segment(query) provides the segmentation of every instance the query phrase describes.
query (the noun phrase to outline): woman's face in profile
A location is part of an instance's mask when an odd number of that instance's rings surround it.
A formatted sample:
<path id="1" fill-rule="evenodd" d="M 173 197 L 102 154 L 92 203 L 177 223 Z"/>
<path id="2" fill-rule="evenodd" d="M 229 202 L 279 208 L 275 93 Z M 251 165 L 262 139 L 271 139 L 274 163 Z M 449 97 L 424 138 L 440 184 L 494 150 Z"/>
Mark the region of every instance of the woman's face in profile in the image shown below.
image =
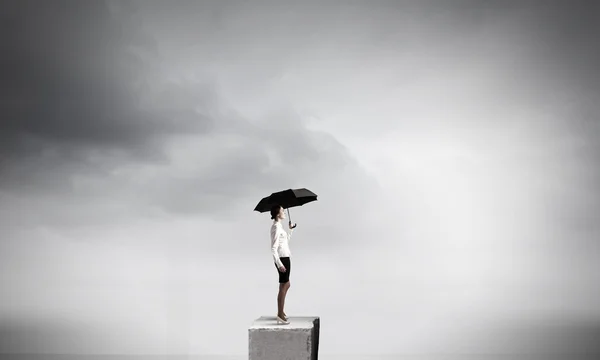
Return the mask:
<path id="1" fill-rule="evenodd" d="M 285 219 L 285 213 L 283 208 L 281 207 L 280 206 L 279 217 L 281 219 Z"/>

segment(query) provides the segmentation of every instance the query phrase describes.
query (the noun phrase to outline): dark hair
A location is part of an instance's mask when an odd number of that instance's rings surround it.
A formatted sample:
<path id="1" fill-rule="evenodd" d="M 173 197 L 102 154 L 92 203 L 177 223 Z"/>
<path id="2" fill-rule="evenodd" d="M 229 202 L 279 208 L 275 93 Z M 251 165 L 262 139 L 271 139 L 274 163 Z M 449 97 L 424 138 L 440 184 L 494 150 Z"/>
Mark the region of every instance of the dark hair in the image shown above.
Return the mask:
<path id="1" fill-rule="evenodd" d="M 271 215 L 271 219 L 274 220 L 277 216 L 278 215 L 281 208 L 281 206 L 279 205 L 273 205 L 270 211 Z"/>

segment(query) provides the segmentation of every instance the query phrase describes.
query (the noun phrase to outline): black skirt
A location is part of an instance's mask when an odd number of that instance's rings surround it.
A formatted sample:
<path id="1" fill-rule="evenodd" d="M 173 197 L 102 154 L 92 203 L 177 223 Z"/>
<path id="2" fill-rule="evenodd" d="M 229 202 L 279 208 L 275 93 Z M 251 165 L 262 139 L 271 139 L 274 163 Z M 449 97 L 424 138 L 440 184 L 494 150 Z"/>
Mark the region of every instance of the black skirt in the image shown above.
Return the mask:
<path id="1" fill-rule="evenodd" d="M 276 263 L 274 263 L 278 273 L 279 277 L 279 283 L 286 283 L 289 281 L 291 268 L 291 262 L 290 257 L 280 257 L 280 259 L 286 270 L 285 272 L 281 272 L 278 267 Z"/>

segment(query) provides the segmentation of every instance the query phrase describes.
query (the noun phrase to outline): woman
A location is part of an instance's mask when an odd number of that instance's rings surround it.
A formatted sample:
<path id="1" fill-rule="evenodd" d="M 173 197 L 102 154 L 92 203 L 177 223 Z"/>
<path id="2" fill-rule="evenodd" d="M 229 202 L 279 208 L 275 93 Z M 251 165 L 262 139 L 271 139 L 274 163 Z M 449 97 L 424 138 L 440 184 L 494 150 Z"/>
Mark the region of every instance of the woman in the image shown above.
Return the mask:
<path id="1" fill-rule="evenodd" d="M 290 324 L 284 310 L 285 299 L 290 286 L 289 280 L 291 268 L 291 254 L 289 246 L 289 241 L 296 225 L 292 226 L 291 220 L 289 223 L 290 233 L 288 234 L 284 229 L 280 221 L 285 218 L 284 210 L 280 205 L 276 205 L 271 208 L 271 219 L 274 220 L 271 229 L 271 249 L 275 265 L 279 275 L 279 290 L 277 300 L 278 307 L 277 318 L 277 323 Z"/>

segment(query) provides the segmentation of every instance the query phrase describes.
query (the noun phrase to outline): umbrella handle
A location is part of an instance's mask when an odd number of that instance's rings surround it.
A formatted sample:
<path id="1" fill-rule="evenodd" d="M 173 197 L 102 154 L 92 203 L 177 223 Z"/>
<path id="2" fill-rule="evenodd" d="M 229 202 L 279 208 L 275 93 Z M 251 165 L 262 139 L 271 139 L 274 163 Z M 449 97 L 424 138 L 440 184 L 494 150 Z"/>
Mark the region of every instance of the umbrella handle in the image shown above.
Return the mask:
<path id="1" fill-rule="evenodd" d="M 289 213 L 289 208 L 285 209 L 287 210 L 289 222 L 291 226 L 291 217 Z M 296 227 L 295 225 L 292 229 Z"/>

